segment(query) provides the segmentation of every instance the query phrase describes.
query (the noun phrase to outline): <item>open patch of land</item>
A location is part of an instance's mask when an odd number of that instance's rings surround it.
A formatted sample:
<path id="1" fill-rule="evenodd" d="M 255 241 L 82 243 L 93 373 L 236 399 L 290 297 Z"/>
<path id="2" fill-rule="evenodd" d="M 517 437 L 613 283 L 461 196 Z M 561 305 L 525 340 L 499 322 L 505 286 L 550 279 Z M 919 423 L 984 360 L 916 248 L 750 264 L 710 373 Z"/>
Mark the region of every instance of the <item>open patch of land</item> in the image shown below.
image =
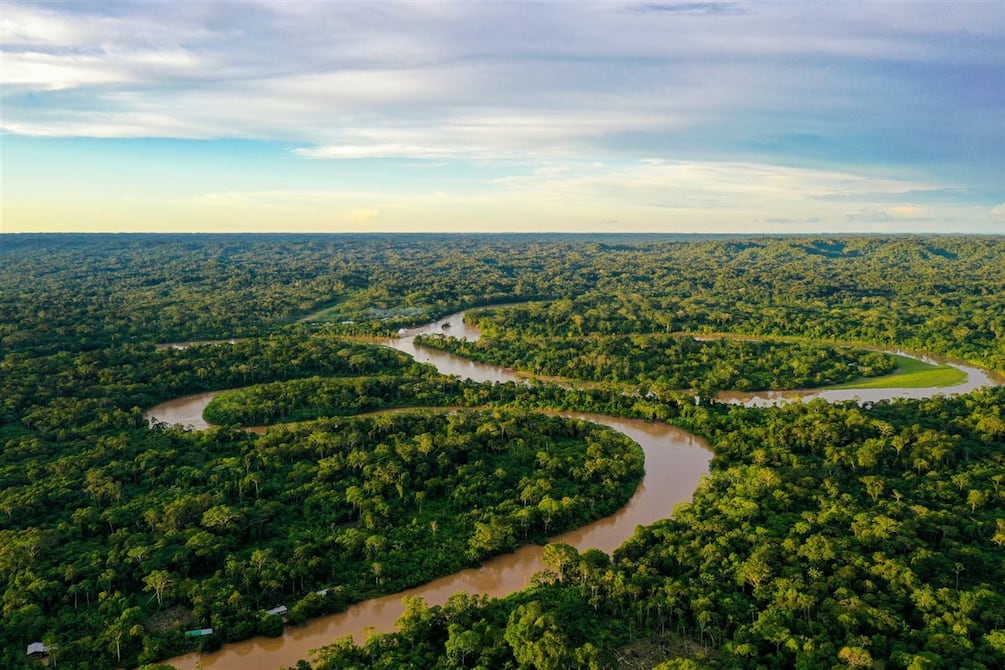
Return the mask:
<path id="1" fill-rule="evenodd" d="M 952 386 L 962 382 L 966 379 L 966 373 L 958 369 L 945 364 L 933 364 L 905 356 L 894 355 L 897 365 L 895 371 L 887 375 L 874 378 L 864 378 L 836 386 L 833 388 L 858 389 L 893 388 L 923 388 Z"/>

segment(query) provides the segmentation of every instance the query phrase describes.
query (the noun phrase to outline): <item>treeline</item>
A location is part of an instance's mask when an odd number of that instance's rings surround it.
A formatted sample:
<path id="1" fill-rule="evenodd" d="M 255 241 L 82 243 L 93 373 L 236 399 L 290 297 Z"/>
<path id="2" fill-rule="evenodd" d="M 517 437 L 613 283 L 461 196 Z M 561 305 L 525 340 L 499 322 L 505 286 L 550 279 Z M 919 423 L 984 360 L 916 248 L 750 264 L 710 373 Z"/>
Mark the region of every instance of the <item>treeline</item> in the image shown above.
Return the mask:
<path id="1" fill-rule="evenodd" d="M 642 473 L 641 452 L 621 437 L 596 426 L 508 412 L 439 415 L 439 429 L 423 414 L 316 423 L 257 439 L 226 427 L 196 434 L 164 426 L 148 429 L 138 403 L 164 399 L 164 395 L 316 372 L 337 376 L 370 371 L 397 376 L 322 378 L 286 382 L 291 389 L 321 381 L 327 386 L 368 390 L 381 405 L 422 404 L 561 408 L 652 417 L 658 413 L 657 403 L 606 389 L 576 390 L 513 384 L 485 385 L 435 377 L 398 351 L 321 336 L 279 337 L 165 350 L 139 346 L 34 357 L 11 355 L 4 362 L 10 392 L 0 472 L 0 518 L 4 664 L 19 667 L 25 639 L 57 643 L 61 667 L 84 668 L 152 661 L 192 647 L 179 630 L 211 625 L 222 633 L 200 643 L 203 648 L 257 633 L 279 634 L 281 620 L 261 615 L 270 598 L 291 603 L 290 622 L 342 608 L 347 602 L 411 585 L 469 564 L 477 559 L 610 513 L 628 499 Z M 443 442 L 456 446 L 468 439 L 489 453 L 462 450 L 448 457 L 440 455 Z M 361 467 L 380 481 L 339 479 L 340 467 L 350 477 Z M 413 461 L 414 473 L 389 461 L 388 449 Z M 497 505 L 487 490 L 494 485 L 511 497 Z M 324 410 L 343 414 L 351 393 Z M 432 552 L 394 553 L 418 544 Z M 444 546 L 428 543 L 428 533 L 442 537 Z M 333 575 L 333 566 L 357 566 Z M 450 491 L 448 507 L 438 499 Z"/>
<path id="2" fill-rule="evenodd" d="M 1001 372 L 1005 367 L 1005 238 L 867 238 L 835 239 L 753 239 L 699 242 L 683 247 L 655 245 L 612 253 L 585 274 L 596 281 L 588 290 L 550 301 L 512 306 L 469 314 L 491 339 L 513 336 L 565 337 L 669 333 L 728 333 L 763 337 L 786 336 L 843 342 L 860 342 L 902 347 L 956 356 Z"/>
<path id="3" fill-rule="evenodd" d="M 427 667 L 615 665 L 622 643 L 652 641 L 658 657 L 723 667 L 1003 667 L 1002 484 L 1003 391 L 867 407 L 814 405 L 765 410 L 696 406 L 692 397 L 653 384 L 633 395 L 605 382 L 586 388 L 509 384 L 452 386 L 395 352 L 331 336 L 380 333 L 466 308 L 500 302 L 532 302 L 476 315 L 486 337 L 631 339 L 688 331 L 865 342 L 950 354 L 1005 372 L 1005 240 L 999 237 L 685 238 L 670 236 L 124 236 L 0 235 L 0 616 L 0 666 L 23 668 L 25 644 L 39 639 L 59 645 L 58 667 L 105 668 L 165 657 L 186 646 L 176 627 L 219 624 L 225 638 L 279 630 L 259 609 L 289 600 L 293 619 L 339 608 L 347 599 L 395 587 L 395 563 L 372 552 L 393 550 L 392 533 L 431 533 L 429 492 L 418 510 L 421 481 L 402 482 L 404 497 L 386 471 L 364 480 L 398 517 L 371 510 L 372 530 L 335 480 L 322 480 L 311 429 L 256 438 L 228 427 L 196 434 L 145 424 L 143 408 L 176 395 L 314 377 L 334 390 L 323 402 L 310 396 L 311 381 L 268 390 L 295 395 L 268 411 L 277 418 L 344 412 L 354 400 L 333 377 L 397 377 L 396 384 L 367 391 L 378 407 L 402 404 L 396 393 L 459 395 L 450 405 L 568 409 L 672 421 L 712 440 L 717 452 L 711 479 L 677 517 L 642 532 L 609 563 L 602 555 L 551 549 L 554 572 L 536 589 L 490 604 L 461 599 L 443 610 L 415 608 L 402 638 L 376 637 L 366 648 L 334 650 L 329 663 L 381 667 Z M 441 480 L 458 467 L 489 483 L 496 479 L 476 463 L 508 457 L 509 438 L 478 433 L 504 420 L 467 413 L 458 434 L 484 450 L 450 452 Z M 325 421 L 317 439 L 342 446 L 342 430 L 357 427 L 347 453 L 395 451 L 422 437 L 404 424 L 387 433 L 373 419 Z M 313 594 L 331 585 L 329 559 L 351 549 L 323 539 L 342 535 L 354 522 L 367 537 L 347 561 L 362 585 Z M 538 515 L 526 529 L 528 540 L 577 521 L 583 506 L 570 488 L 547 523 Z M 477 525 L 451 534 L 450 559 L 468 562 Z M 250 337 L 232 344 L 157 350 L 155 342 Z M 587 486 L 564 454 L 550 486 Z M 408 420 L 436 437 L 446 414 L 430 411 Z M 585 458 L 583 437 L 557 435 L 555 455 L 566 447 Z M 513 434 L 532 445 L 540 426 L 531 417 Z M 487 539 L 511 535 L 481 517 Z M 313 512 L 343 519 L 334 529 Z M 518 518 L 511 534 L 521 541 L 525 529 Z M 518 491 L 503 477 L 511 504 Z M 299 513 L 312 496 L 312 516 Z"/>
<path id="4" fill-rule="evenodd" d="M 263 611 L 283 603 L 290 607 L 288 624 L 342 608 L 347 603 L 406 588 L 474 564 L 484 558 L 608 514 L 627 502 L 642 475 L 643 459 L 640 447 L 612 430 L 586 422 L 524 412 L 423 410 L 316 422 L 272 431 L 261 437 L 224 429 L 193 433 L 174 428 L 123 431 L 79 448 L 70 462 L 64 457 L 29 464 L 24 482 L 4 488 L 5 529 L 0 530 L 4 665 L 13 668 L 23 663 L 24 640 L 45 639 L 59 644 L 60 667 L 95 668 L 150 662 L 192 648 L 184 629 L 213 626 L 217 634 L 201 642 L 204 648 L 257 634 L 279 635 L 284 621 Z"/>
<path id="5" fill-rule="evenodd" d="M 356 377 L 344 379 L 325 377 L 316 377 L 264 384 L 226 391 L 214 397 L 203 412 L 204 418 L 215 425 L 255 426 L 306 420 L 322 417 L 346 416 L 399 407 L 427 407 L 446 406 L 460 401 L 462 388 L 470 386 L 452 378 L 435 376 L 413 379 L 384 375 L 373 377 Z"/>
<path id="6" fill-rule="evenodd" d="M 1005 666 L 1005 418 L 1005 391 L 997 389 L 951 399 L 884 402 L 866 408 L 817 402 L 766 409 L 732 407 L 690 408 L 680 416 L 692 428 L 710 436 L 717 452 L 710 477 L 672 518 L 641 529 L 611 559 L 562 545 L 548 548 L 549 571 L 538 577 L 538 586 L 502 600 L 457 599 L 443 608 L 411 603 L 396 633 L 375 637 L 360 648 L 344 642 L 326 648 L 313 668 L 514 668 L 619 667 L 643 644 L 665 661 L 659 668 L 747 668 L 852 667 L 993 669 Z"/>
<path id="7" fill-rule="evenodd" d="M 1005 242 L 1001 237 L 689 238 L 673 236 L 451 235 L 21 235 L 0 237 L 0 351 L 42 353 L 89 350 L 121 344 L 258 336 L 289 326 L 299 318 L 330 307 L 310 320 L 328 322 L 327 328 L 351 334 L 383 333 L 473 306 L 548 298 L 552 303 L 536 323 L 521 319 L 521 333 L 541 335 L 626 334 L 686 331 L 777 335 L 894 345 L 952 355 L 1005 371 Z"/>
<path id="8" fill-rule="evenodd" d="M 329 321 L 337 331 L 349 334 L 392 334 L 399 328 L 468 307 L 513 299 L 543 297 L 582 266 L 582 258 L 566 258 L 575 238 L 540 237 L 521 241 L 505 236 L 375 235 L 0 235 L 0 352 L 24 351 L 36 354 L 97 349 L 121 344 L 215 339 L 267 335 L 329 306 L 336 309 L 313 319 Z"/>
<path id="9" fill-rule="evenodd" d="M 859 377 L 871 377 L 891 373 L 896 367 L 893 357 L 885 353 L 810 343 L 744 340 L 725 338 L 698 339 L 687 335 L 573 336 L 567 337 L 518 336 L 510 332 L 494 337 L 483 337 L 474 342 L 450 336 L 434 335 L 418 336 L 416 342 L 429 347 L 441 349 L 478 361 L 508 367 L 535 375 L 576 380 L 631 384 L 668 389 L 689 389 L 707 394 L 717 390 L 755 391 L 800 389 L 848 382 Z M 468 318 L 478 319 L 477 313 L 471 313 Z M 496 323 L 495 333 L 503 329 Z"/>
<path id="10" fill-rule="evenodd" d="M 428 374 L 431 368 L 417 364 L 406 354 L 375 345 L 321 335 L 277 335 L 271 337 L 177 348 L 156 348 L 150 345 L 125 345 L 87 352 L 64 352 L 41 356 L 9 354 L 0 363 L 4 378 L 4 392 L 0 402 L 0 430 L 10 435 L 27 426 L 46 436 L 66 438 L 70 433 L 86 433 L 114 426 L 113 413 L 127 413 L 176 396 L 267 381 L 316 375 L 351 376 L 381 373 L 410 376 Z"/>
<path id="11" fill-rule="evenodd" d="M 350 415 L 402 407 L 436 407 L 440 406 L 517 408 L 523 410 L 537 409 L 605 414 L 651 420 L 675 420 L 686 406 L 695 404 L 693 397 L 686 393 L 671 391 L 643 396 L 626 394 L 621 388 L 603 384 L 588 388 L 570 388 L 544 383 L 478 383 L 435 375 L 418 378 L 383 376 L 348 378 L 309 378 L 255 385 L 225 391 L 214 397 L 203 412 L 204 418 L 215 424 L 246 427 Z"/>

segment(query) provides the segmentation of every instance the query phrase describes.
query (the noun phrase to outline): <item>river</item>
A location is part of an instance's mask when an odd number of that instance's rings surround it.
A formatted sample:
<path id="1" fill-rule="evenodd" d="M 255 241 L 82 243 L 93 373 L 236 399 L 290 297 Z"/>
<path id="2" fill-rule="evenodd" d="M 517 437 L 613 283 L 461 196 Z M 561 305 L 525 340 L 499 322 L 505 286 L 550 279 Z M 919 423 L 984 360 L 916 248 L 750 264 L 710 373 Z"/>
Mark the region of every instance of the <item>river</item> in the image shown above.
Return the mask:
<path id="1" fill-rule="evenodd" d="M 478 568 L 465 570 L 413 589 L 352 605 L 342 613 L 316 618 L 298 626 L 288 626 L 280 638 L 255 637 L 208 654 L 192 653 L 167 661 L 182 670 L 194 670 L 199 667 L 215 670 L 274 670 L 279 667 L 294 666 L 299 659 L 310 657 L 311 651 L 350 634 L 359 643 L 372 633 L 391 631 L 404 609 L 402 601 L 405 596 L 421 597 L 430 605 L 443 604 L 452 594 L 460 591 L 502 596 L 528 586 L 532 575 L 542 570 L 541 547 L 532 544 L 514 553 L 493 558 Z M 707 472 L 712 453 L 705 441 L 680 429 L 661 423 L 604 416 L 566 413 L 610 426 L 637 441 L 645 452 L 645 476 L 629 503 L 615 514 L 568 533 L 554 537 L 551 541 L 568 543 L 582 550 L 595 547 L 610 553 L 632 535 L 638 525 L 646 525 L 669 516 L 679 502 L 690 500 L 701 477 Z M 506 368 L 478 363 L 445 352 L 416 345 L 413 338 L 418 334 L 438 332 L 477 340 L 478 329 L 463 322 L 463 314 L 455 314 L 422 327 L 400 332 L 399 338 L 379 340 L 383 344 L 412 355 L 418 361 L 434 365 L 440 372 L 478 381 L 499 382 L 518 380 L 517 374 Z M 760 405 L 819 397 L 831 401 L 856 398 L 864 402 L 894 397 L 925 397 L 933 394 L 933 389 L 860 389 L 764 393 L 720 394 L 723 401 Z M 203 429 L 208 427 L 201 413 L 217 391 L 176 399 L 148 409 L 148 419 Z M 937 393 L 960 393 L 997 382 L 986 371 L 953 362 L 967 373 L 967 382 L 951 387 L 936 389 Z"/>
<path id="2" fill-rule="evenodd" d="M 741 392 L 725 391 L 716 395 L 718 401 L 751 406 L 772 406 L 794 401 L 806 402 L 813 399 L 822 399 L 828 402 L 856 401 L 861 404 L 897 398 L 909 398 L 920 399 L 940 395 L 955 395 L 969 392 L 983 387 L 1003 384 L 1003 378 L 987 371 L 958 360 L 929 354 L 895 349 L 875 349 L 887 353 L 905 356 L 935 365 L 948 365 L 965 373 L 965 379 L 957 384 L 938 387 L 904 388 L 864 388 L 854 389 L 826 388 L 780 391 Z"/>

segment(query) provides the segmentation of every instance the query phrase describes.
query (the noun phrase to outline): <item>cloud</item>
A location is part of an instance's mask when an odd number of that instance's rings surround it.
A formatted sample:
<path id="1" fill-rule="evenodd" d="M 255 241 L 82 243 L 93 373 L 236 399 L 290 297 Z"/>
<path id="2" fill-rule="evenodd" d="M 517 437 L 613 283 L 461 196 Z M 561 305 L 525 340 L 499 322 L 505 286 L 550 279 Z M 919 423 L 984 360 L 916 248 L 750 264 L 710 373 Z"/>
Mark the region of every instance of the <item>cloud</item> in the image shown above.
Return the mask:
<path id="1" fill-rule="evenodd" d="M 734 2 L 651 2 L 629 6 L 628 11 L 639 13 L 647 13 L 651 12 L 677 14 L 705 15 L 740 14 L 745 12 L 745 8 Z"/>
<path id="2" fill-rule="evenodd" d="M 843 202 L 821 202 L 814 196 L 838 191 L 870 193 L 881 191 L 899 192 L 918 187 L 916 183 L 905 180 L 884 179 L 844 171 L 808 169 L 756 163 L 701 161 L 669 161 L 650 159 L 636 162 L 597 166 L 589 163 L 570 161 L 558 164 L 563 170 L 553 169 L 550 174 L 540 170 L 495 180 L 500 192 L 515 201 L 539 202 L 571 207 L 589 202 L 597 211 L 631 209 L 656 221 L 676 220 L 729 222 L 735 229 L 748 230 L 759 222 L 771 228 L 790 229 L 797 225 L 803 230 L 835 230 L 855 224 L 910 220 L 908 214 L 922 215 L 904 208 L 850 214 Z"/>
<path id="3" fill-rule="evenodd" d="M 802 226 L 808 224 L 818 224 L 822 221 L 820 217 L 815 216 L 812 217 L 797 219 L 781 217 L 773 217 L 762 219 L 762 222 L 775 225 L 798 225 Z"/>
<path id="4" fill-rule="evenodd" d="M 384 143 L 380 144 L 352 145 L 333 145 L 310 148 L 297 148 L 292 151 L 302 157 L 317 159 L 358 159 L 381 158 L 411 158 L 430 159 L 452 157 L 458 155 L 454 151 L 427 146 Z"/>
<path id="5" fill-rule="evenodd" d="M 989 212 L 992 218 L 1005 220 L 1005 203 L 1003 203 L 991 208 Z"/>
<path id="6" fill-rule="evenodd" d="M 184 50 L 147 50 L 118 55 L 119 60 L 114 62 L 103 56 L 76 53 L 66 54 L 53 54 L 37 52 L 25 52 L 5 54 L 3 58 L 4 85 L 15 90 L 52 91 L 119 84 L 137 84 L 150 75 L 161 77 L 172 76 L 177 77 L 202 71 L 209 66 L 192 53 Z"/>
<path id="7" fill-rule="evenodd" d="M 332 131 L 351 125 L 421 126 L 434 136 L 442 118 L 478 118 L 486 106 L 510 116 L 564 117 L 572 124 L 582 114 L 614 113 L 623 109 L 665 119 L 644 128 L 658 133 L 694 129 L 713 136 L 740 119 L 748 130 L 759 131 L 749 121 L 782 115 L 787 126 L 826 110 L 900 119 L 913 106 L 889 104 L 902 89 L 890 70 L 868 65 L 864 59 L 911 62 L 964 55 L 1001 64 L 1003 49 L 993 41 L 962 50 L 958 40 L 930 40 L 939 23 L 911 19 L 915 32 L 900 29 L 908 9 L 860 7 L 862 14 L 822 5 L 796 11 L 792 5 L 748 5 L 732 2 L 656 2 L 622 6 L 537 4 L 385 2 L 370 6 L 306 1 L 293 3 L 239 2 L 119 3 L 101 14 L 89 8 L 7 3 L 4 23 L 5 125 L 29 129 L 40 100 L 20 100 L 20 93 L 88 89 L 83 108 L 101 112 L 114 129 L 116 115 L 158 112 L 190 127 L 183 136 L 259 136 L 274 140 L 304 139 L 321 147 L 332 143 Z M 963 10 L 947 12 L 960 31 L 988 31 L 996 22 L 975 2 Z M 609 127 L 603 138 L 584 136 L 592 147 L 608 149 L 639 128 L 631 123 Z M 208 107 L 225 110 L 230 123 L 204 123 Z M 82 106 L 62 107 L 55 97 L 47 107 L 54 115 L 73 116 Z M 693 14 L 732 14 L 711 29 Z M 855 125 L 855 120 L 828 119 L 832 131 Z M 912 95 L 930 88 L 910 82 Z M 626 9 L 644 9 L 647 17 Z"/>
<path id="8" fill-rule="evenodd" d="M 194 128 L 188 122 L 162 114 L 146 113 L 110 114 L 99 112 L 82 111 L 71 116 L 63 117 L 55 117 L 41 113 L 38 118 L 24 121 L 0 122 L 0 128 L 7 132 L 23 136 L 53 138 L 76 137 L 106 139 L 162 137 L 185 139 L 202 139 L 206 134 Z"/>
<path id="9" fill-rule="evenodd" d="M 176 2 L 54 3 L 9 1 L 4 4 L 0 130 L 14 135 L 48 137 L 237 139 L 289 144 L 313 171 L 336 170 L 340 161 L 376 160 L 387 165 L 387 183 L 404 180 L 432 164 L 453 166 L 455 182 L 432 187 L 446 192 L 461 182 L 491 192 L 518 192 L 571 206 L 574 198 L 630 203 L 646 210 L 731 212 L 768 223 L 850 221 L 858 215 L 906 220 L 942 215 L 945 207 L 979 204 L 985 221 L 989 206 L 1002 200 L 1000 180 L 1002 90 L 994 78 L 1005 66 L 1005 22 L 996 2 L 931 2 L 922 13 L 910 3 L 757 3 L 707 0 L 606 3 L 499 3 L 387 1 L 364 3 L 180 0 Z M 371 199 L 340 203 L 342 213 L 374 206 L 391 218 L 393 209 Z M 456 174 L 492 163 L 490 182 Z M 905 206 L 926 207 L 927 215 L 897 210 Z M 616 211 L 608 218 L 631 221 Z"/>
<path id="10" fill-rule="evenodd" d="M 899 203 L 906 201 L 930 203 L 961 203 L 970 202 L 977 198 L 984 198 L 987 194 L 969 189 L 959 188 L 924 188 L 902 191 L 891 190 L 882 192 L 843 192 L 823 194 L 814 197 L 822 201 L 841 202 Z"/>
<path id="11" fill-rule="evenodd" d="M 924 209 L 920 207 L 911 205 L 902 205 L 888 208 L 886 211 L 892 219 L 915 219 L 924 217 L 926 213 Z"/>
<path id="12" fill-rule="evenodd" d="M 38 91 L 49 91 L 114 83 L 125 83 L 133 80 L 132 76 L 123 68 L 109 67 L 107 62 L 100 57 L 81 55 L 60 56 L 34 52 L 23 52 L 3 55 L 4 82 L 5 86 L 18 87 Z"/>
<path id="13" fill-rule="evenodd" d="M 356 208 L 351 211 L 350 215 L 353 220 L 364 223 L 371 223 L 381 216 L 381 210 L 376 208 L 369 207 L 367 208 Z"/>
<path id="14" fill-rule="evenodd" d="M 885 208 L 863 208 L 848 214 L 846 218 L 850 222 L 879 223 L 888 223 L 902 221 L 929 222 L 936 220 L 923 208 L 914 206 L 896 206 Z"/>
<path id="15" fill-rule="evenodd" d="M 5 2 L 4 6 L 2 32 L 3 43 L 8 47 L 52 47 L 57 48 L 86 47 L 135 31 L 136 26 L 123 19 L 97 15 L 33 6 L 16 2 Z"/>
<path id="16" fill-rule="evenodd" d="M 573 116 L 552 111 L 529 112 L 512 109 L 483 107 L 473 112 L 462 112 L 441 118 L 432 123 L 416 121 L 406 125 L 388 120 L 374 121 L 369 127 L 349 126 L 338 129 L 336 141 L 293 150 L 299 156 L 316 159 L 402 158 L 433 160 L 449 159 L 508 161 L 534 159 L 568 159 L 588 150 L 590 145 L 616 133 L 667 131 L 685 122 L 670 117 L 627 110 L 584 110 Z"/>

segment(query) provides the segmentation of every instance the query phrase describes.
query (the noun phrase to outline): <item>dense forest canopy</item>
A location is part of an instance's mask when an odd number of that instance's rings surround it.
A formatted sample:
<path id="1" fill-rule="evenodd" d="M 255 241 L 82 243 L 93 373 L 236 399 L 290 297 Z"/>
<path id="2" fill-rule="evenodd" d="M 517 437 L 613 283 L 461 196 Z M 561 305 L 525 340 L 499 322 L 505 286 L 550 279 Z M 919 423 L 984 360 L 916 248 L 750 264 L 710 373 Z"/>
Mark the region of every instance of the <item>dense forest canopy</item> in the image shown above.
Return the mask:
<path id="1" fill-rule="evenodd" d="M 321 316 L 346 332 L 385 332 L 472 306 L 546 298 L 553 300 L 534 320 L 536 334 L 713 331 L 784 335 L 893 344 L 964 357 L 1000 369 L 1005 367 L 1005 268 L 1002 259 L 1005 242 L 1000 237 L 712 238 L 642 236 L 506 235 L 164 236 L 160 235 L 58 236 L 0 236 L 0 344 L 5 352 L 93 349 L 124 342 L 163 342 L 262 335 L 330 306 Z"/>
<path id="2" fill-rule="evenodd" d="M 591 337 L 581 334 L 552 337 L 519 336 L 508 333 L 500 337 L 481 337 L 475 342 L 439 334 L 419 336 L 416 341 L 426 346 L 446 350 L 468 358 L 525 371 L 533 375 L 587 381 L 635 384 L 665 389 L 691 389 L 695 391 L 728 390 L 747 391 L 809 388 L 848 382 L 861 377 L 875 377 L 890 373 L 896 368 L 893 356 L 879 352 L 806 343 L 791 343 L 717 338 L 697 338 L 687 335 L 632 335 Z M 477 311 L 468 318 L 478 322 L 484 316 Z"/>
<path id="3" fill-rule="evenodd" d="M 610 559 L 560 545 L 549 553 L 550 569 L 533 588 L 495 602 L 460 600 L 432 609 L 414 602 L 399 625 L 400 632 L 375 639 L 362 648 L 342 643 L 329 648 L 316 668 L 327 670 L 354 668 L 638 667 L 638 645 L 655 647 L 647 658 L 666 659 L 663 668 L 1000 668 L 1005 660 L 1005 520 L 1003 516 L 1005 485 L 1005 394 L 999 389 L 953 400 L 899 401 L 866 408 L 815 403 L 763 410 L 726 407 L 688 409 L 678 420 L 710 436 L 717 449 L 712 475 L 696 492 L 693 502 L 678 509 L 674 518 L 640 530 Z"/>
<path id="4" fill-rule="evenodd" d="M 221 644 L 221 635 L 193 642 L 183 628 L 217 625 L 228 640 L 281 632 L 283 622 L 263 609 L 288 599 L 292 623 L 438 574 L 606 513 L 626 501 L 642 471 L 638 448 L 611 431 L 540 414 L 541 409 L 571 409 L 669 421 L 708 439 L 716 451 L 710 478 L 674 517 L 639 532 L 612 557 L 554 545 L 536 586 L 505 599 L 456 598 L 443 608 L 411 603 L 398 634 L 376 637 L 362 649 L 342 642 L 326 651 L 317 667 L 609 667 L 645 647 L 669 667 L 782 667 L 994 668 L 1005 664 L 1005 392 L 983 389 L 958 398 L 756 409 L 700 404 L 677 389 L 815 385 L 889 367 L 889 358 L 843 345 L 895 346 L 950 355 L 1005 373 L 1005 239 L 998 237 L 733 237 L 506 235 L 217 235 L 4 235 L 0 237 L 0 536 L 0 666 L 23 667 L 26 644 L 40 639 L 59 648 L 59 668 L 103 668 L 157 661 L 195 645 Z M 485 344 L 448 343 L 461 354 L 524 366 L 535 373 L 597 382 L 579 390 L 548 383 L 487 385 L 448 380 L 401 354 L 360 340 L 456 311 L 504 302 L 508 306 L 468 313 L 482 328 Z M 227 389 L 209 412 L 223 426 L 202 433 L 146 424 L 143 408 L 181 394 Z M 300 420 L 259 438 L 234 426 Z M 716 333 L 768 338 L 758 343 L 692 338 Z M 232 339 L 236 342 L 161 349 L 157 343 Z M 426 408 L 357 418 L 359 411 L 406 407 Z M 435 533 L 426 553 L 401 552 Z"/>

